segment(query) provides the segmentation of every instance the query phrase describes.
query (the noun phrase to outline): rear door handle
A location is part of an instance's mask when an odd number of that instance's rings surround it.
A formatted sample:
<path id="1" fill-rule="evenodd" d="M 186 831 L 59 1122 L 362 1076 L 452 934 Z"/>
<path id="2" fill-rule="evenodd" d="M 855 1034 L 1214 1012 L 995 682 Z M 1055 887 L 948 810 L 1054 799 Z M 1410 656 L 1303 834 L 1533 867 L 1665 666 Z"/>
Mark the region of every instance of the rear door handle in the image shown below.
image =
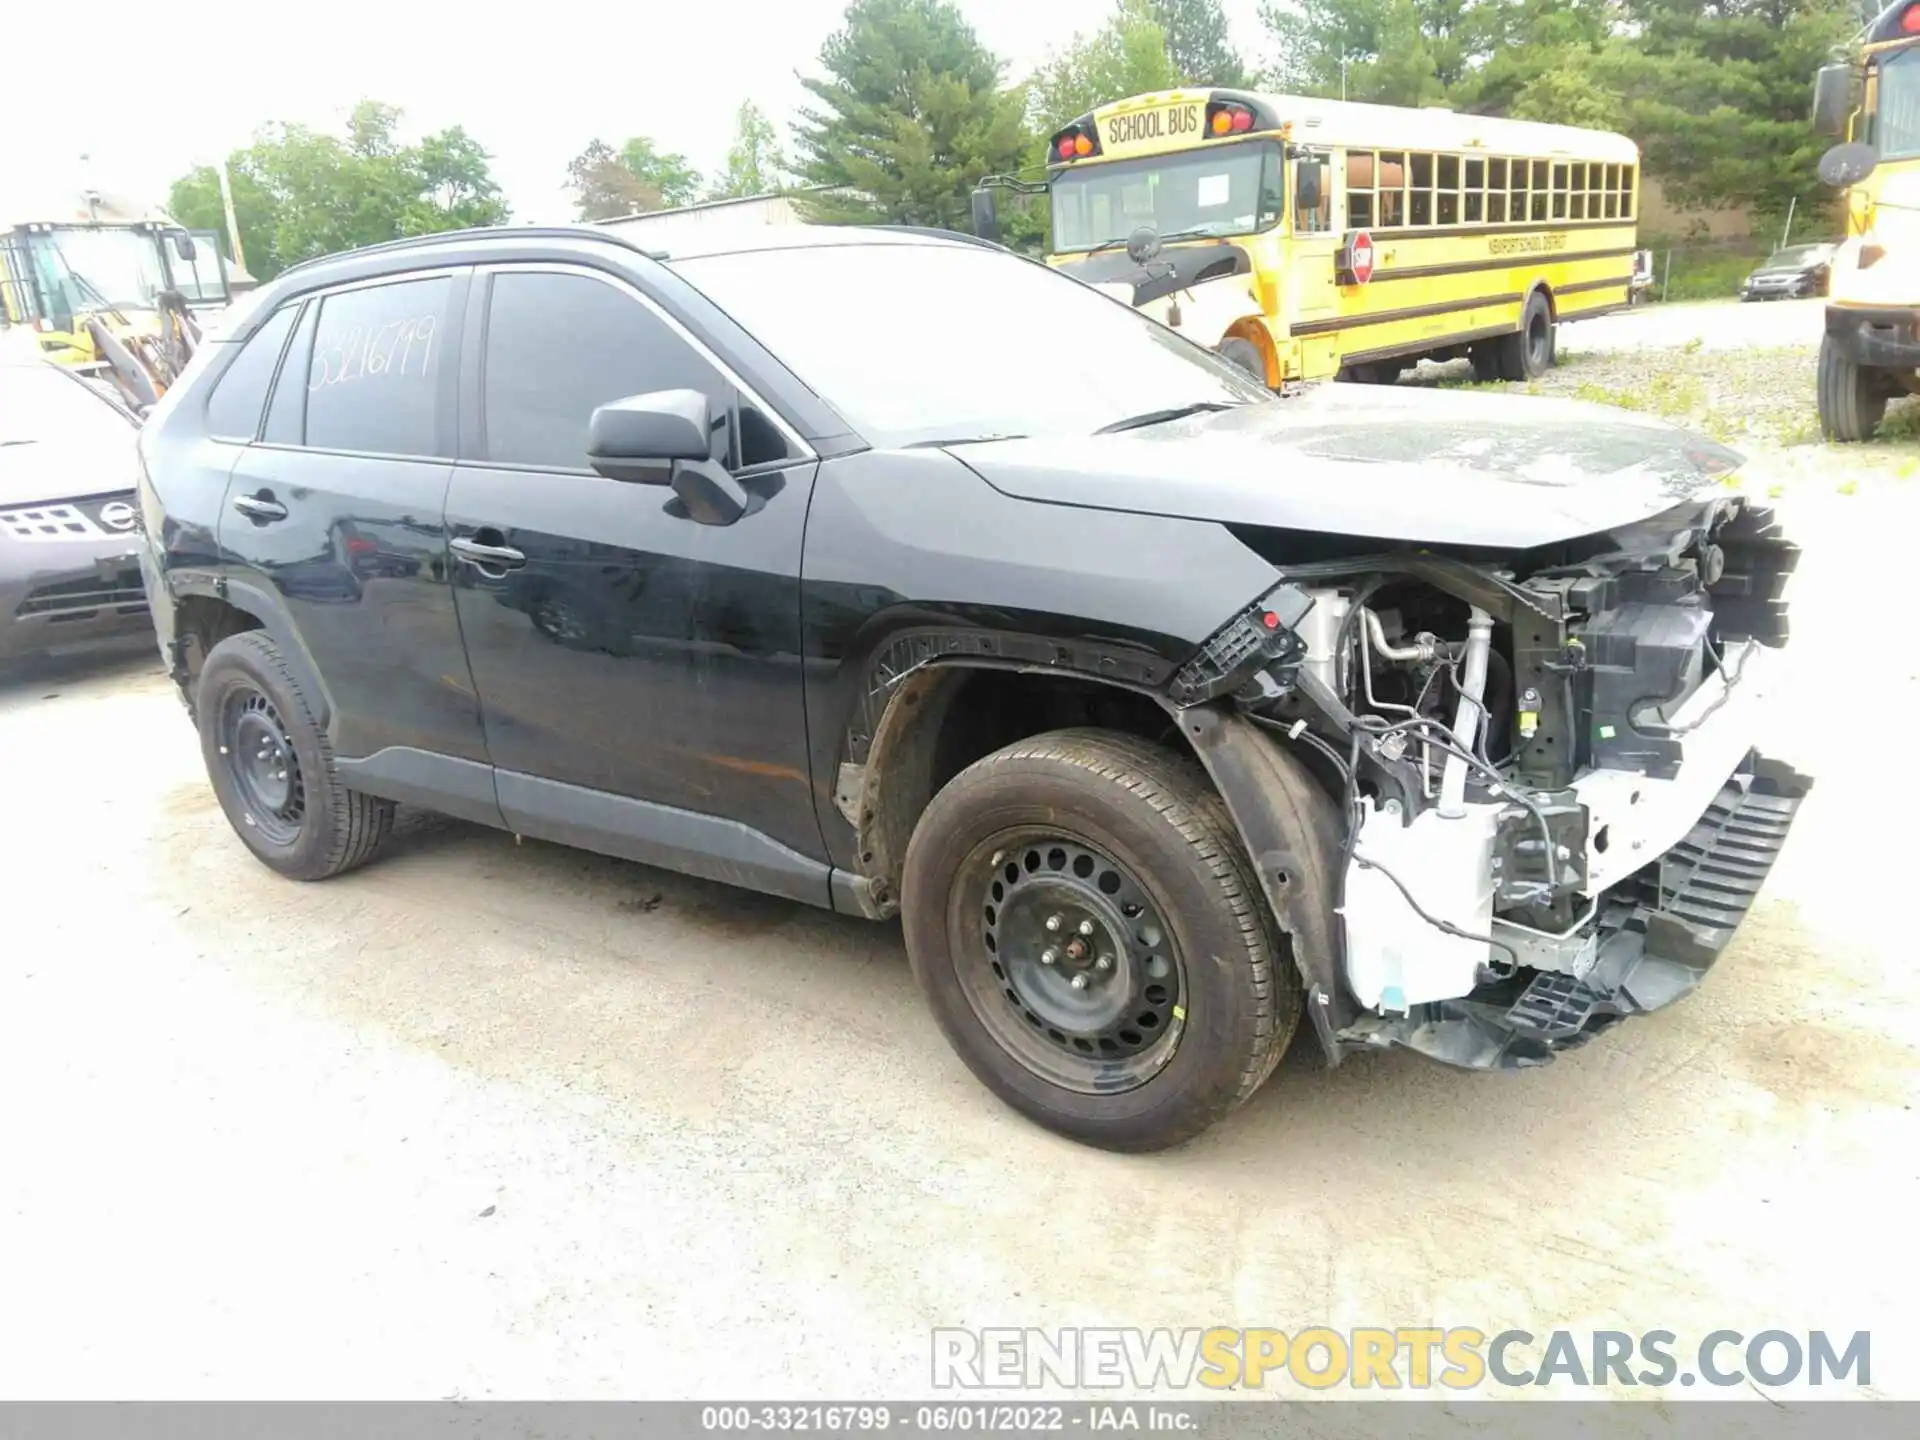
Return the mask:
<path id="1" fill-rule="evenodd" d="M 518 568 L 526 564 L 526 556 L 522 551 L 502 545 L 490 545 L 465 537 L 458 537 L 449 541 L 449 549 L 462 561 L 484 569 L 504 570 Z"/>
<path id="2" fill-rule="evenodd" d="M 284 505 L 264 495 L 243 495 L 233 498 L 232 505 L 235 510 L 257 521 L 272 521 L 286 519 L 289 512 Z"/>

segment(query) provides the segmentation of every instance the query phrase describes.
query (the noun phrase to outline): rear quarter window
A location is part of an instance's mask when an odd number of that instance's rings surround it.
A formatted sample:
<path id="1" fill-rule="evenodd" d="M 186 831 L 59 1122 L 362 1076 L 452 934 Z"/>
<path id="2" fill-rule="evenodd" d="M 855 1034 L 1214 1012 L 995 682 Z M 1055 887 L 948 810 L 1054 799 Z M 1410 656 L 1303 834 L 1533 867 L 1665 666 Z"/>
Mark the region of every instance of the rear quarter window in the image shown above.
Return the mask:
<path id="1" fill-rule="evenodd" d="M 252 441 L 258 431 L 267 394 L 299 306 L 285 306 L 268 318 L 246 343 L 216 382 L 207 402 L 207 431 L 214 437 L 239 441 Z"/>

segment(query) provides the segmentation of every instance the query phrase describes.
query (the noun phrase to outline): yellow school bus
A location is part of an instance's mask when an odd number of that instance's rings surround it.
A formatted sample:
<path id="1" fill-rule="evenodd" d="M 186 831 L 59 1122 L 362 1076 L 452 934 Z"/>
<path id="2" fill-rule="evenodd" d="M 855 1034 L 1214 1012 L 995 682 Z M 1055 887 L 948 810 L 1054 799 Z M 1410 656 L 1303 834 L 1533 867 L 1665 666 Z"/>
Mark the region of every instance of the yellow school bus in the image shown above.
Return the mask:
<path id="1" fill-rule="evenodd" d="M 1867 28 L 1855 55 L 1822 68 L 1816 79 L 1813 120 L 1818 131 L 1842 141 L 1820 161 L 1820 179 L 1846 191 L 1846 235 L 1831 260 L 1825 329 L 1815 381 L 1818 413 L 1826 439 L 1849 442 L 1869 439 L 1882 419 L 1889 399 L 1920 390 L 1920 0 L 1896 0 Z"/>
<path id="2" fill-rule="evenodd" d="M 1051 136 L 1046 182 L 1010 188 L 1047 191 L 1052 223 L 1050 264 L 1111 292 L 1263 376 L 1272 387 L 1329 377 L 1389 383 L 1419 359 L 1470 356 L 1480 378 L 1530 379 L 1553 363 L 1557 324 L 1626 306 L 1634 267 L 1640 154 L 1630 138 L 1599 131 L 1454 113 L 1219 89 L 1192 89 L 1139 95 L 1092 110 Z M 998 233 L 993 191 L 1008 182 L 989 182 L 975 195 L 975 229 Z"/>

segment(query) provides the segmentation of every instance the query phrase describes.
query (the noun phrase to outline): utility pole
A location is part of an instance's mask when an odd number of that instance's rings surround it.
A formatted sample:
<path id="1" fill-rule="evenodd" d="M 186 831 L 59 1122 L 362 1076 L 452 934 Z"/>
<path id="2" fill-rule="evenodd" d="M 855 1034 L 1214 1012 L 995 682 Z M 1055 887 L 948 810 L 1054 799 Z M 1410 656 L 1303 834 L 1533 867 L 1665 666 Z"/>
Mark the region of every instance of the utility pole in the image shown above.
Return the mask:
<path id="1" fill-rule="evenodd" d="M 223 157 L 215 167 L 220 189 L 229 241 L 234 262 L 243 271 L 246 267 L 233 199 L 227 161 Z"/>
<path id="2" fill-rule="evenodd" d="M 1790 198 L 1790 206 L 1780 248 L 1786 249 L 1790 242 L 1790 236 L 1794 213 L 1797 202 L 1797 195 Z"/>

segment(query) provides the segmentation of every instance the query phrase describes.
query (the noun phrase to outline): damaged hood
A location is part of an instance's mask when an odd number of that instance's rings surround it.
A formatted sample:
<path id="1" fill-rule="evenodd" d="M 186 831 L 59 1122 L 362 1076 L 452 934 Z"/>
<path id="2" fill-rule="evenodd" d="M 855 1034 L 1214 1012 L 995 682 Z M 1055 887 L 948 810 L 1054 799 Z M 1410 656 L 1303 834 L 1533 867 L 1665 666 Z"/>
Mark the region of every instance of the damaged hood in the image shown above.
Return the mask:
<path id="1" fill-rule="evenodd" d="M 1020 439 L 968 445 L 954 452 L 998 491 L 1031 501 L 1412 543 L 1524 550 L 1630 525 L 1695 500 L 1727 495 L 1720 482 L 1743 460 L 1736 452 L 1667 423 L 1598 405 L 1520 396 L 1327 383 L 1301 395 L 1106 435 Z"/>

